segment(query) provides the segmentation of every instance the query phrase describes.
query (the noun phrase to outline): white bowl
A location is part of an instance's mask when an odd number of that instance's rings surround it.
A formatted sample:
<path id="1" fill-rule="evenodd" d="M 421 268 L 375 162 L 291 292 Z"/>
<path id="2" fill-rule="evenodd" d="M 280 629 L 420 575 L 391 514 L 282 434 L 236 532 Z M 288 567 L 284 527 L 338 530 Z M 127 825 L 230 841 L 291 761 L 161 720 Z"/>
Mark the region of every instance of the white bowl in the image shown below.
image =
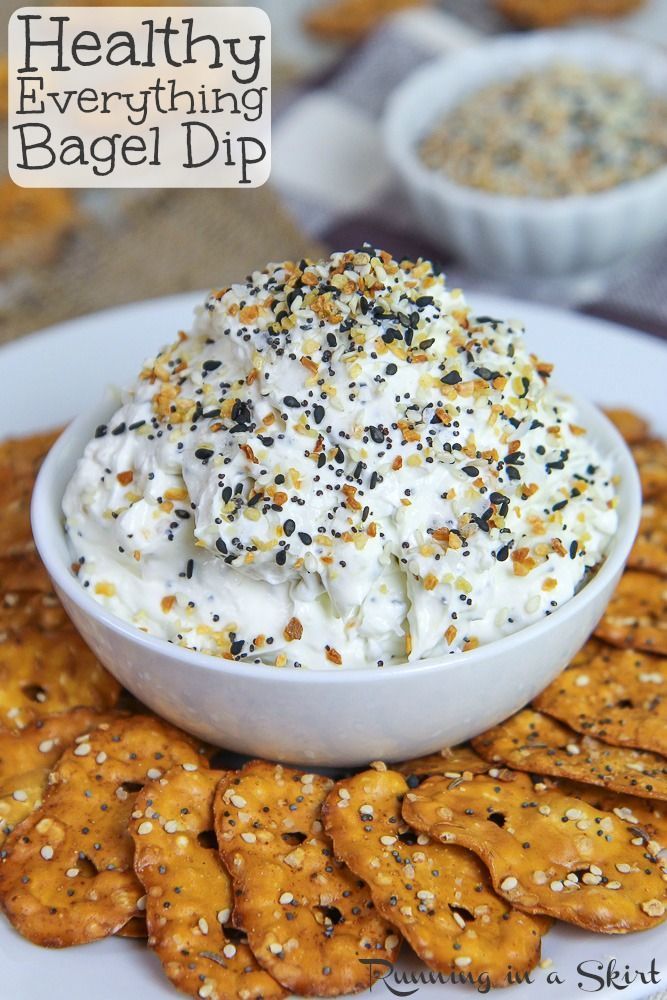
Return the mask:
<path id="1" fill-rule="evenodd" d="M 392 95 L 384 115 L 383 132 L 386 152 L 404 186 L 413 209 L 425 231 L 440 248 L 451 251 L 477 271 L 500 277 L 521 288 L 524 297 L 536 278 L 556 282 L 567 299 L 581 298 L 576 286 L 594 292 L 601 282 L 595 280 L 614 266 L 638 253 L 667 234 L 667 166 L 639 179 L 598 193 L 547 199 L 501 195 L 458 184 L 422 163 L 417 145 L 440 120 L 472 93 L 496 81 L 514 78 L 554 62 L 578 63 L 590 70 L 602 70 L 639 77 L 653 91 L 667 96 L 667 52 L 651 44 L 601 31 L 553 31 L 501 37 L 432 62 L 408 77 Z"/>
<path id="2" fill-rule="evenodd" d="M 582 419 L 620 477 L 619 527 L 603 566 L 581 591 L 553 614 L 511 636 L 468 652 L 394 667 L 333 671 L 289 670 L 230 661 L 188 650 L 148 635 L 103 609 L 81 586 L 72 572 L 61 507 L 64 490 L 96 425 L 105 422 L 118 403 L 108 399 L 95 410 L 76 419 L 54 445 L 43 465 L 32 497 L 32 523 L 37 547 L 67 612 L 90 647 L 111 672 L 132 693 L 166 719 L 215 744 L 240 752 L 303 765 L 347 766 L 364 764 L 374 759 L 395 760 L 419 755 L 472 737 L 517 711 L 553 680 L 594 629 L 618 581 L 638 528 L 641 501 L 638 476 L 631 454 L 613 425 L 591 404 L 580 403 Z"/>

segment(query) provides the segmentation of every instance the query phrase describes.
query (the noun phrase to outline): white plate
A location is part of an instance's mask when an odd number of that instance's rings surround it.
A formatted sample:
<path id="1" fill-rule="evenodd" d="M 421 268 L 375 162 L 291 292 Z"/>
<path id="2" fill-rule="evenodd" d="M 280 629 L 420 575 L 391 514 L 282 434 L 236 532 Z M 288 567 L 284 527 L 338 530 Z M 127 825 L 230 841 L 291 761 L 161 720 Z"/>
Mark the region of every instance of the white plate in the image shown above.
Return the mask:
<path id="1" fill-rule="evenodd" d="M 4 388 L 0 422 L 0 438 L 59 424 L 95 403 L 107 384 L 122 384 L 131 379 L 145 356 L 172 339 L 179 328 L 187 328 L 199 295 L 183 295 L 125 307 L 69 322 L 0 349 L 0 371 Z M 477 314 L 524 319 L 531 348 L 542 357 L 556 363 L 559 384 L 603 404 L 635 406 L 651 418 L 656 429 L 667 434 L 665 378 L 667 371 L 667 345 L 646 336 L 590 318 L 481 294 L 468 296 Z M 146 1000 L 173 1000 L 178 995 L 163 977 L 157 959 L 140 943 L 115 939 L 64 951 L 37 949 L 16 935 L 7 923 L 0 919 L 0 1000 L 112 1000 L 124 996 Z M 596 972 L 596 962 L 605 968 L 613 958 L 620 972 L 649 971 L 654 958 L 662 978 L 657 986 L 646 985 L 637 979 L 622 992 L 607 988 L 594 993 L 598 997 L 622 996 L 626 1000 L 642 1000 L 667 986 L 667 969 L 660 967 L 667 950 L 667 927 L 628 937 L 600 937 L 561 925 L 546 937 L 542 950 L 565 983 L 548 985 L 545 970 L 534 973 L 534 985 L 515 987 L 502 996 L 522 995 L 533 1000 L 568 1000 L 596 989 L 597 982 L 578 973 L 577 966 L 585 961 L 588 973 Z M 438 983 L 431 985 L 397 983 L 392 980 L 374 987 L 375 995 L 391 997 L 387 985 L 404 992 L 419 987 L 418 997 L 446 999 L 479 994 Z M 425 971 L 419 963 L 403 960 L 398 968 L 401 973 Z"/>

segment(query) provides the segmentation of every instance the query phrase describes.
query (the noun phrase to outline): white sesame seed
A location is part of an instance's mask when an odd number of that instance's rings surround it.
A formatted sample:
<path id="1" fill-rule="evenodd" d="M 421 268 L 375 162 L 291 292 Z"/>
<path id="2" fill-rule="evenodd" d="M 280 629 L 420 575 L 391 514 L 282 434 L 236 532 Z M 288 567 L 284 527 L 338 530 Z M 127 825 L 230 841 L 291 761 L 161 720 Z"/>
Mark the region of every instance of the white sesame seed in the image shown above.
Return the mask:
<path id="1" fill-rule="evenodd" d="M 106 762 L 107 758 L 107 754 L 103 751 L 102 751 L 97 754 L 96 758 L 96 763 L 101 765 L 102 764 Z"/>
<path id="2" fill-rule="evenodd" d="M 91 747 L 89 743 L 82 743 L 74 748 L 74 755 L 83 757 L 90 753 Z"/>
<path id="3" fill-rule="evenodd" d="M 198 921 L 198 928 L 202 934 L 207 935 L 209 930 L 208 923 L 205 918 L 201 917 Z"/>
<path id="4" fill-rule="evenodd" d="M 587 885 L 599 885 L 601 881 L 601 877 L 590 873 L 591 872 L 587 872 L 582 875 L 582 882 Z"/>
<path id="5" fill-rule="evenodd" d="M 576 680 L 576 686 L 580 687 L 584 687 L 589 685 L 590 681 L 590 677 L 587 675 L 580 675 Z"/>
<path id="6" fill-rule="evenodd" d="M 213 992 L 214 987 L 212 983 L 206 983 L 198 989 L 198 996 L 204 1000 L 208 1000 L 211 996 Z"/>
<path id="7" fill-rule="evenodd" d="M 178 828 L 178 822 L 175 820 L 168 820 L 164 825 L 164 829 L 166 833 L 171 834 L 177 832 Z"/>
<path id="8" fill-rule="evenodd" d="M 367 816 L 370 818 L 372 818 L 374 814 L 374 808 L 369 804 L 365 804 L 359 807 L 359 812 L 362 817 Z"/>
<path id="9" fill-rule="evenodd" d="M 575 756 L 580 754 L 581 752 L 580 748 L 575 744 L 568 744 L 566 747 L 566 752 L 570 755 Z"/>
<path id="10" fill-rule="evenodd" d="M 601 868 L 593 864 L 592 863 L 589 867 L 591 874 L 598 876 L 602 876 L 603 873 Z"/>
<path id="11" fill-rule="evenodd" d="M 429 900 L 435 898 L 434 893 L 428 890 L 419 890 L 416 895 L 421 900 Z"/>
<path id="12" fill-rule="evenodd" d="M 236 947 L 232 944 L 228 944 L 223 947 L 223 954 L 226 958 L 231 959 L 236 955 Z"/>
<path id="13" fill-rule="evenodd" d="M 399 943 L 399 938 L 395 935 L 390 935 L 385 939 L 384 946 L 386 951 L 391 951 L 398 947 Z"/>
<path id="14" fill-rule="evenodd" d="M 139 835 L 143 836 L 148 834 L 152 832 L 153 828 L 153 824 L 149 821 L 145 821 L 140 824 L 137 831 Z"/>
<path id="15" fill-rule="evenodd" d="M 572 808 L 567 810 L 565 814 L 568 819 L 574 821 L 580 820 L 583 816 L 582 810 Z"/>
<path id="16" fill-rule="evenodd" d="M 612 890 L 621 890 L 622 886 L 621 882 L 617 881 L 611 881 L 607 883 L 606 888 Z"/>
<path id="17" fill-rule="evenodd" d="M 551 807 L 547 805 L 543 805 L 539 807 L 539 813 L 544 816 L 549 816 L 551 813 Z"/>
<path id="18" fill-rule="evenodd" d="M 241 838 L 244 842 L 249 843 L 256 843 L 256 834 L 249 832 L 245 832 L 241 834 Z"/>
<path id="19" fill-rule="evenodd" d="M 76 878 L 80 874 L 80 870 L 77 868 L 68 868 L 65 873 L 67 878 Z"/>
<path id="20" fill-rule="evenodd" d="M 219 923 L 224 925 L 229 921 L 231 914 L 231 908 L 225 908 L 218 911 L 217 915 L 217 919 Z"/>
<path id="21" fill-rule="evenodd" d="M 417 838 L 417 844 L 421 846 L 429 845 L 431 839 L 425 834 L 419 834 Z"/>
<path id="22" fill-rule="evenodd" d="M 41 848 L 40 853 L 42 858 L 47 861 L 52 859 L 54 855 L 54 849 L 49 845 L 45 845 Z"/>
<path id="23" fill-rule="evenodd" d="M 244 808 L 247 804 L 246 800 L 242 796 L 237 794 L 233 794 L 230 798 L 231 804 L 238 808 Z"/>
<path id="24" fill-rule="evenodd" d="M 282 905 L 287 905 L 293 902 L 294 898 L 293 894 L 288 891 L 282 893 L 279 898 L 279 903 Z"/>
<path id="25" fill-rule="evenodd" d="M 616 869 L 622 874 L 627 874 L 633 871 L 632 866 L 626 863 L 616 863 Z"/>
<path id="26" fill-rule="evenodd" d="M 41 742 L 38 748 L 41 753 L 48 753 L 52 751 L 55 745 L 55 741 L 53 739 L 49 739 Z"/>
<path id="27" fill-rule="evenodd" d="M 162 771 L 157 768 L 151 768 L 147 770 L 147 777 L 151 780 L 155 780 L 159 779 L 162 775 Z"/>
<path id="28" fill-rule="evenodd" d="M 183 770 L 187 771 L 188 772 L 193 772 L 198 770 L 198 766 L 196 764 L 188 763 L 184 763 L 182 766 Z"/>
<path id="29" fill-rule="evenodd" d="M 338 789 L 338 794 L 341 799 L 350 799 L 350 793 L 347 789 L 343 788 Z"/>
<path id="30" fill-rule="evenodd" d="M 459 968 L 464 968 L 468 966 L 472 963 L 472 959 L 469 957 L 462 956 L 456 958 L 454 964 Z"/>
<path id="31" fill-rule="evenodd" d="M 510 876 L 510 877 L 505 878 L 500 887 L 502 892 L 508 892 L 512 891 L 518 887 L 518 880 L 514 877 Z"/>
<path id="32" fill-rule="evenodd" d="M 452 913 L 453 918 L 457 924 L 461 929 L 465 929 L 465 921 L 461 915 L 454 910 Z"/>
<path id="33" fill-rule="evenodd" d="M 147 899 L 145 894 L 137 900 L 136 905 L 137 910 L 141 911 L 145 911 Z"/>
<path id="34" fill-rule="evenodd" d="M 552 891 L 557 893 L 563 891 L 564 885 L 562 881 L 557 880 L 550 883 L 550 887 Z"/>
<path id="35" fill-rule="evenodd" d="M 397 842 L 397 838 L 393 836 L 388 835 L 384 835 L 380 837 L 380 843 L 384 846 L 392 846 Z"/>
<path id="36" fill-rule="evenodd" d="M 277 955 L 279 954 L 284 950 L 281 944 L 277 942 L 274 942 L 269 945 L 269 949 L 272 954 Z"/>
<path id="37" fill-rule="evenodd" d="M 541 870 L 538 870 L 533 873 L 533 880 L 536 885 L 544 885 L 548 882 L 548 878 L 545 872 Z"/>
<path id="38" fill-rule="evenodd" d="M 22 802 L 26 802 L 28 798 L 27 793 L 23 790 L 17 789 L 12 793 L 12 797 L 15 801 Z"/>

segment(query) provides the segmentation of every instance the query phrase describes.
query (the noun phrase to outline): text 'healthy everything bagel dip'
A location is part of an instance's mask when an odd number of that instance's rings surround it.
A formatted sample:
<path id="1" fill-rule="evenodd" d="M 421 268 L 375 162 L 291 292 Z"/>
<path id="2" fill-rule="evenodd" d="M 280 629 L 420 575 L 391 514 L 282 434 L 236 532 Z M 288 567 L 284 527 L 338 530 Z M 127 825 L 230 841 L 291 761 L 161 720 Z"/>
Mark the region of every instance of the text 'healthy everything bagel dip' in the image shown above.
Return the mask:
<path id="1" fill-rule="evenodd" d="M 80 582 L 104 607 L 149 633 L 193 649 L 250 662 L 307 668 L 379 666 L 474 648 L 519 630 L 571 598 L 589 570 L 600 563 L 617 525 L 612 471 L 580 425 L 574 405 L 548 388 L 551 367 L 528 353 L 520 326 L 472 313 L 459 290 L 450 291 L 428 261 L 398 263 L 386 253 L 367 248 L 321 261 L 274 264 L 228 289 L 212 294 L 198 311 L 193 330 L 148 362 L 116 413 L 88 445 L 63 499 L 67 531 Z"/>

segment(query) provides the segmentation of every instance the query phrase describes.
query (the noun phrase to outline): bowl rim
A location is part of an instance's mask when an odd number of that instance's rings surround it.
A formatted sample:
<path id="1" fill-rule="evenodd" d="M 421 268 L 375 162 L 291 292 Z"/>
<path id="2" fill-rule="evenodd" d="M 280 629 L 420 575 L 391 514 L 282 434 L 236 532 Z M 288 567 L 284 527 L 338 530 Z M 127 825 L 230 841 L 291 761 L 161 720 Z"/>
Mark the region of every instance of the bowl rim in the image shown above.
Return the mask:
<path id="1" fill-rule="evenodd" d="M 171 643 L 167 640 L 144 632 L 101 606 L 81 587 L 71 569 L 71 562 L 62 559 L 58 551 L 59 543 L 68 546 L 61 518 L 62 491 L 54 491 L 53 480 L 62 467 L 73 469 L 81 454 L 80 439 L 89 440 L 95 425 L 117 403 L 108 395 L 93 410 L 82 413 L 72 421 L 51 448 L 38 474 L 31 502 L 31 521 L 37 549 L 54 584 L 83 614 L 124 640 L 139 646 L 152 654 L 180 661 L 184 667 L 194 666 L 229 677 L 234 676 L 260 681 L 279 677 L 286 684 L 333 685 L 350 683 L 377 684 L 455 670 L 465 664 L 472 670 L 479 661 L 520 652 L 523 647 L 549 634 L 554 627 L 564 627 L 598 596 L 623 569 L 638 529 L 641 510 L 641 488 L 638 471 L 628 445 L 606 415 L 593 403 L 568 393 L 591 430 L 592 436 L 615 461 L 614 474 L 619 477 L 619 526 L 611 541 L 606 557 L 596 573 L 579 592 L 549 615 L 509 635 L 468 651 L 427 658 L 413 662 L 403 661 L 383 667 L 369 666 L 337 670 L 306 668 L 289 670 L 267 665 L 228 660 Z"/>
<path id="2" fill-rule="evenodd" d="M 385 152 L 397 173 L 411 186 L 418 183 L 446 201 L 456 200 L 458 208 L 474 208 L 502 215 L 519 212 L 557 216 L 565 209 L 576 211 L 586 208 L 602 212 L 635 196 L 650 193 L 652 188 L 662 191 L 667 184 L 667 164 L 640 177 L 594 192 L 570 194 L 549 198 L 532 195 L 509 195 L 464 185 L 425 165 L 418 154 L 414 134 L 403 126 L 410 116 L 408 110 L 428 82 L 432 93 L 447 94 L 448 79 L 474 78 L 475 66 L 493 59 L 513 68 L 511 74 L 494 73 L 492 77 L 470 90 L 471 95 L 496 80 L 516 78 L 530 68 L 519 59 L 513 64 L 515 56 L 545 47 L 549 50 L 548 62 L 566 61 L 573 44 L 592 45 L 600 52 L 612 49 L 624 56 L 635 55 L 637 66 L 651 65 L 664 71 L 664 95 L 667 100 L 667 52 L 658 44 L 643 39 L 621 35 L 607 29 L 580 28 L 576 30 L 547 29 L 526 34 L 506 34 L 474 44 L 461 51 L 431 59 L 409 74 L 391 94 L 382 115 L 381 132 Z M 431 126 L 446 112 L 456 107 L 460 101 L 449 102 L 446 95 L 444 100 L 433 101 L 429 118 Z M 611 62 L 608 68 L 612 73 L 615 68 Z M 571 53 L 568 60 L 577 61 Z"/>

